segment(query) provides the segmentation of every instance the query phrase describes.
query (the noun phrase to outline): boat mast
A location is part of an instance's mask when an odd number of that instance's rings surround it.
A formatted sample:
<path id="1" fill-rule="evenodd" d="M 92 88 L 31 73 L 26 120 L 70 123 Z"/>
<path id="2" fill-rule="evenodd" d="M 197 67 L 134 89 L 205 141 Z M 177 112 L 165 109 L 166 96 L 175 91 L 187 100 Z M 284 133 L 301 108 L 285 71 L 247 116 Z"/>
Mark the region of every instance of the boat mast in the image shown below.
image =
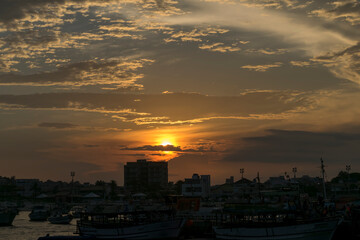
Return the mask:
<path id="1" fill-rule="evenodd" d="M 327 198 L 326 193 L 325 178 L 325 168 L 324 163 L 322 157 L 321 158 L 321 171 L 322 175 L 323 191 L 323 197 L 325 201 Z"/>
<path id="2" fill-rule="evenodd" d="M 261 189 L 260 176 L 258 171 L 257 173 L 258 186 L 259 196 L 261 200 Z"/>

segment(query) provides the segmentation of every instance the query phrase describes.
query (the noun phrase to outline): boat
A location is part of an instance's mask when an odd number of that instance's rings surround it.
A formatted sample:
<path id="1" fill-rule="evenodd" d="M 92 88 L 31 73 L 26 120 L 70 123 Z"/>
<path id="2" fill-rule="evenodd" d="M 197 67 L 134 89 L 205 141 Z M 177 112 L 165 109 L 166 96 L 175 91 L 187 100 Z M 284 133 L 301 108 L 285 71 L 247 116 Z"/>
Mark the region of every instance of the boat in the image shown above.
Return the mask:
<path id="1" fill-rule="evenodd" d="M 73 206 L 70 210 L 70 214 L 71 214 L 73 218 L 80 218 L 81 214 L 85 212 L 85 208 L 82 206 Z"/>
<path id="2" fill-rule="evenodd" d="M 50 236 L 49 234 L 43 237 L 40 237 L 36 240 L 97 240 L 94 238 L 89 237 L 75 236 Z"/>
<path id="3" fill-rule="evenodd" d="M 58 213 L 58 214 L 50 216 L 48 219 L 49 222 L 53 224 L 69 224 L 73 218 L 70 214 L 62 214 Z"/>
<path id="4" fill-rule="evenodd" d="M 104 214 L 90 213 L 84 214 L 77 223 L 77 230 L 80 236 L 91 237 L 98 239 L 166 239 L 179 237 L 182 228 L 186 220 L 182 218 L 176 218 L 172 216 L 163 214 L 165 212 L 142 212 L 111 213 Z"/>
<path id="5" fill-rule="evenodd" d="M 279 224 L 262 224 L 246 225 L 213 227 L 217 239 L 226 239 L 249 240 L 253 239 L 260 240 L 275 240 L 279 239 L 284 240 L 330 240 L 334 234 L 335 231 L 339 223 L 339 219 L 334 218 L 330 219 L 317 219 L 310 221 L 291 222 L 287 223 Z"/>
<path id="6" fill-rule="evenodd" d="M 48 218 L 50 214 L 48 209 L 41 205 L 37 206 L 34 206 L 30 214 L 29 215 L 30 220 L 33 221 L 46 221 Z"/>
<path id="7" fill-rule="evenodd" d="M 338 226 L 342 222 L 342 218 L 326 211 L 324 211 L 326 208 L 325 204 L 327 200 L 325 184 L 325 171 L 322 157 L 321 162 L 323 189 L 323 197 L 319 198 L 319 202 L 305 208 L 301 208 L 297 209 L 295 202 L 293 202 L 285 208 L 278 204 L 253 204 L 249 205 L 232 203 L 233 204 L 225 204 L 224 208 L 220 214 L 220 222 L 213 227 L 217 239 L 258 240 L 331 240 Z"/>
<path id="8" fill-rule="evenodd" d="M 15 217 L 17 214 L 17 212 L 11 209 L 5 208 L 4 209 L 0 209 L 0 226 L 11 226 Z"/>
<path id="9" fill-rule="evenodd" d="M 224 209 L 219 214 L 218 221 L 213 227 L 217 239 L 260 240 L 330 240 L 334 234 L 338 226 L 341 222 L 343 218 L 330 214 L 325 216 L 319 203 L 313 206 L 311 212 L 300 209 L 287 208 L 279 207 L 279 205 L 257 204 L 240 204 L 232 203 L 230 204 L 225 204 Z"/>

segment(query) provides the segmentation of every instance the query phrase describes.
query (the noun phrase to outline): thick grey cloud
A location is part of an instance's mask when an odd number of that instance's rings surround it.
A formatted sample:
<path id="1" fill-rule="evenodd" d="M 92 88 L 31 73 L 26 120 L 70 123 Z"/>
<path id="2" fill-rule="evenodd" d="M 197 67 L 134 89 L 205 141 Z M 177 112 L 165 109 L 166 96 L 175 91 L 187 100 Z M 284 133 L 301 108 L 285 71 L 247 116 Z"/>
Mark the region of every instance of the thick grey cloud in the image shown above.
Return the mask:
<path id="1" fill-rule="evenodd" d="M 0 22 L 5 23 L 3 24 L 9 25 L 13 24 L 16 20 L 20 20 L 25 18 L 30 15 L 45 15 L 49 13 L 47 6 L 50 5 L 63 4 L 67 1 L 63 0 L 51 0 L 53 1 L 45 0 L 2 0 L 0 4 Z"/>
<path id="2" fill-rule="evenodd" d="M 78 179 L 95 181 L 97 179 L 90 179 L 89 174 L 91 172 L 102 170 L 102 168 L 99 164 L 87 162 L 78 157 L 67 155 L 65 158 L 61 153 L 56 156 L 49 154 L 49 149 L 55 148 L 63 145 L 65 142 L 57 143 L 55 140 L 61 139 L 68 134 L 66 131 L 48 131 L 43 128 L 26 128 L 24 129 L 17 129 L 3 130 L 0 135 L 0 149 L 2 156 L 0 163 L 2 166 L 0 175 L 5 176 L 15 176 L 18 178 L 39 178 L 43 180 L 49 179 L 56 180 L 70 180 L 70 171 L 75 171 L 77 180 Z M 66 152 L 61 152 L 66 155 Z"/>
<path id="3" fill-rule="evenodd" d="M 88 144 L 86 144 L 82 146 L 89 148 L 93 148 L 100 147 L 100 145 Z"/>
<path id="4" fill-rule="evenodd" d="M 251 137 L 236 140 L 241 147 L 240 149 L 234 149 L 232 154 L 229 154 L 224 160 L 234 162 L 247 162 L 292 163 L 304 164 L 305 163 L 316 163 L 322 155 L 326 158 L 328 163 L 335 164 L 342 161 L 355 162 L 359 160 L 359 151 L 357 147 L 360 143 L 360 133 L 330 132 L 293 131 L 283 130 L 268 130 L 263 136 Z"/>
<path id="5" fill-rule="evenodd" d="M 44 123 L 39 123 L 38 125 L 39 127 L 52 128 L 60 129 L 73 128 L 78 126 L 79 125 L 75 125 L 70 123 L 62 123 L 46 122 L 42 122 Z"/>
<path id="6" fill-rule="evenodd" d="M 182 150 L 180 146 L 166 145 L 165 146 L 161 145 L 146 145 L 144 146 L 132 148 L 122 148 L 122 150 L 128 150 L 145 151 L 182 151 Z"/>
<path id="7" fill-rule="evenodd" d="M 216 152 L 212 147 L 208 148 L 207 147 L 201 146 L 196 149 L 187 148 L 185 149 L 180 146 L 168 145 L 147 145 L 143 146 L 131 148 L 127 147 L 121 148 L 121 150 L 126 150 L 145 151 L 168 151 L 186 153 L 199 153 L 212 152 Z M 159 155 L 157 154 L 151 154 L 154 155 Z"/>

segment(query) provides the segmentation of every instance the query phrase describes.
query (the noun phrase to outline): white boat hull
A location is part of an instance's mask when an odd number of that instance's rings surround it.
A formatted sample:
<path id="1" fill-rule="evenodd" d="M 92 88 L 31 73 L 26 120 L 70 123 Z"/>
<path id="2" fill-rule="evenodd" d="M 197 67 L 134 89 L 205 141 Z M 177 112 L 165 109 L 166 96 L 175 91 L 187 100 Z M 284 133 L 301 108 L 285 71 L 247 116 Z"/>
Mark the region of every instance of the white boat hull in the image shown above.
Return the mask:
<path id="1" fill-rule="evenodd" d="M 319 240 L 330 240 L 334 233 L 338 224 L 338 220 L 330 220 L 332 221 L 327 221 L 294 225 L 286 226 L 273 227 L 265 228 L 235 227 L 230 228 L 214 227 L 214 230 L 216 234 L 216 238 L 220 239 L 253 240 Z"/>
<path id="2" fill-rule="evenodd" d="M 86 236 L 95 237 L 98 239 L 154 239 L 177 238 L 179 235 L 181 229 L 185 222 L 185 220 L 181 219 L 172 220 L 161 222 L 151 223 L 142 225 L 125 227 L 113 228 L 97 228 L 89 226 L 78 226 L 78 229 L 81 236 Z"/>

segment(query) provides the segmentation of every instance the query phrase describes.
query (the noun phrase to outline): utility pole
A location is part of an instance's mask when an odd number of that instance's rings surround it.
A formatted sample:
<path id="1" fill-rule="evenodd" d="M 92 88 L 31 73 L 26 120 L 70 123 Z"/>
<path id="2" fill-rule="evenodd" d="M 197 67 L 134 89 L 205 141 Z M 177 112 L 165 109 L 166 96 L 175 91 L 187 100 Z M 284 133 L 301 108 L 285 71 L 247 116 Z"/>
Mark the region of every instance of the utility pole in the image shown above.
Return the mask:
<path id="1" fill-rule="evenodd" d="M 74 171 L 71 171 L 70 175 L 72 179 L 71 182 L 71 204 L 73 201 L 73 189 L 75 173 Z"/>
<path id="2" fill-rule="evenodd" d="M 260 176 L 258 171 L 257 173 L 258 186 L 259 196 L 261 200 L 261 189 Z"/>
<path id="3" fill-rule="evenodd" d="M 346 170 L 348 174 L 348 178 L 347 181 L 348 183 L 347 186 L 348 184 L 347 189 L 349 193 L 350 191 L 350 175 L 351 165 L 346 165 Z"/>
<path id="4" fill-rule="evenodd" d="M 240 169 L 241 179 L 243 179 L 244 172 L 244 168 L 242 168 Z"/>
<path id="5" fill-rule="evenodd" d="M 322 175 L 323 189 L 323 194 L 324 202 L 327 198 L 326 193 L 325 176 L 325 168 L 324 163 L 322 157 L 321 158 L 321 171 Z"/>

